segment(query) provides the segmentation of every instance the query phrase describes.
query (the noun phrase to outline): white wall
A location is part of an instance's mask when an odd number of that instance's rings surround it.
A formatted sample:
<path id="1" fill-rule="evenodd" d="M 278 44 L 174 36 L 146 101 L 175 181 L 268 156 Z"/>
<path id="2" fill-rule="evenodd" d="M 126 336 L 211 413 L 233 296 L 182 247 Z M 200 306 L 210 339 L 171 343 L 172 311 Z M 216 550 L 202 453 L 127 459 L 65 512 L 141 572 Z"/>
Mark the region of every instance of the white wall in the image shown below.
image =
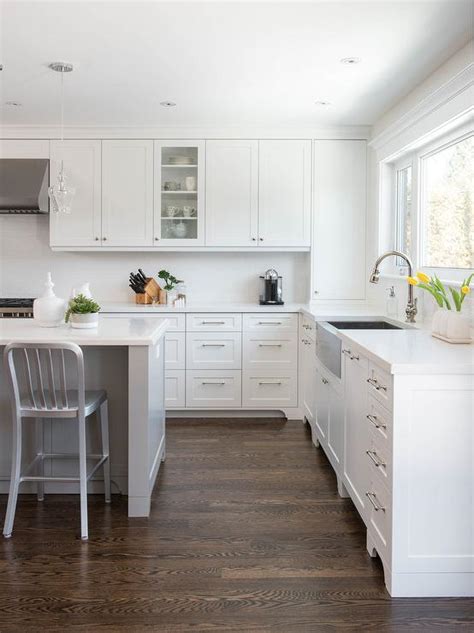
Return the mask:
<path id="1" fill-rule="evenodd" d="M 128 287 L 128 274 L 140 267 L 148 274 L 155 276 L 160 269 L 165 268 L 177 277 L 186 280 L 189 301 L 257 302 L 259 289 L 258 276 L 273 266 L 283 277 L 284 301 L 289 302 L 307 302 L 309 292 L 309 253 L 148 253 L 129 252 L 105 253 L 84 252 L 80 253 L 52 252 L 49 246 L 49 218 L 45 216 L 0 216 L 0 296 L 38 296 L 42 291 L 46 273 L 51 270 L 56 286 L 55 290 L 59 296 L 67 297 L 72 286 L 83 281 L 90 281 L 93 292 L 99 301 L 112 301 L 133 300 L 133 293 Z"/>
<path id="2" fill-rule="evenodd" d="M 442 65 L 430 76 L 374 124 L 372 138 L 383 136 L 389 129 L 395 135 L 387 141 L 391 152 L 396 147 L 397 139 L 396 132 L 397 124 L 403 121 L 407 124 L 407 117 L 419 107 L 421 101 L 433 98 L 434 104 L 441 88 L 463 72 L 472 62 L 473 42 L 470 42 Z M 378 147 L 379 153 L 369 146 L 368 180 L 369 191 L 368 210 L 368 264 L 370 269 L 381 251 L 387 249 L 389 245 L 380 243 L 379 236 L 379 158 L 387 153 L 386 148 Z M 394 285 L 399 303 L 399 311 L 402 316 L 406 304 L 407 292 L 407 282 L 403 279 L 382 278 L 377 285 L 368 283 L 367 292 L 367 299 L 384 310 L 389 286 Z M 417 320 L 429 321 L 437 306 L 432 298 L 425 293 L 414 289 L 419 301 L 419 316 Z M 411 135 L 416 135 L 417 131 L 425 126 L 414 125 L 413 130 L 399 134 L 400 151 Z M 466 99 L 456 104 L 453 98 L 450 115 L 454 120 L 457 107 L 460 113 L 465 104 Z M 474 320 L 474 300 L 468 299 L 467 308 Z M 440 127 L 439 116 L 435 126 Z M 440 99 L 446 98 L 446 95 L 440 95 Z M 440 107 L 439 114 L 444 111 Z M 382 275 L 384 267 L 382 264 Z"/>

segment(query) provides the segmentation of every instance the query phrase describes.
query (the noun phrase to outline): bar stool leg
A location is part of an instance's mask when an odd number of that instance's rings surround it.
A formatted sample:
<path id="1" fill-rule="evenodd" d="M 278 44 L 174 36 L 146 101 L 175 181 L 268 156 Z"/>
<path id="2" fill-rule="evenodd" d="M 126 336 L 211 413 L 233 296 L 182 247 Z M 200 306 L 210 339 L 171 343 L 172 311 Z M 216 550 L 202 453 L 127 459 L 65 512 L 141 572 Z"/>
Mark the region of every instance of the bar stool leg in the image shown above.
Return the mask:
<path id="1" fill-rule="evenodd" d="M 86 438 L 85 419 L 83 415 L 79 415 L 78 421 L 79 433 L 79 454 L 80 476 L 80 496 L 81 518 L 81 540 L 88 540 L 88 520 L 87 497 L 87 473 L 86 450 Z"/>
<path id="2" fill-rule="evenodd" d="M 38 418 L 36 421 L 36 449 L 37 455 L 43 455 L 44 453 L 43 425 L 42 419 Z M 37 498 L 39 502 L 44 500 L 44 481 L 37 481 Z M 44 477 L 44 460 L 41 456 L 39 463 L 38 472 L 38 476 Z"/>
<path id="3" fill-rule="evenodd" d="M 17 501 L 20 477 L 22 446 L 22 421 L 21 417 L 17 415 L 15 422 L 15 426 L 13 436 L 11 477 L 7 509 L 3 533 L 6 538 L 11 538 Z"/>
<path id="4" fill-rule="evenodd" d="M 105 499 L 106 503 L 110 503 L 111 501 L 110 467 L 109 450 L 109 441 L 108 418 L 108 402 L 106 399 L 99 408 L 99 413 L 101 429 L 102 447 L 102 452 L 107 458 L 103 465 L 104 487 Z"/>

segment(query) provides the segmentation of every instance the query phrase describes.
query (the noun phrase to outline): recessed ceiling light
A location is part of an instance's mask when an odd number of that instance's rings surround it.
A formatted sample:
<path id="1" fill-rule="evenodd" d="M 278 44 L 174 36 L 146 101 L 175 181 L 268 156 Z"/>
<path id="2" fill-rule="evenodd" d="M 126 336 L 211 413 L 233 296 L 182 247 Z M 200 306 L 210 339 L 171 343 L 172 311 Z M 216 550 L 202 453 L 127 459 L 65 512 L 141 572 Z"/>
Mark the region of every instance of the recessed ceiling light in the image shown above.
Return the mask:
<path id="1" fill-rule="evenodd" d="M 6 101 L 5 104 L 6 106 L 13 107 L 20 107 L 23 105 L 19 102 L 15 101 Z"/>
<path id="2" fill-rule="evenodd" d="M 159 104 L 163 107 L 169 108 L 171 107 L 175 107 L 176 105 L 176 103 L 172 101 L 163 101 Z"/>
<path id="3" fill-rule="evenodd" d="M 68 73 L 73 71 L 73 64 L 67 62 L 63 62 L 59 61 L 60 62 L 53 62 L 49 64 L 49 68 L 55 72 Z"/>
<path id="4" fill-rule="evenodd" d="M 342 58 L 340 59 L 340 63 L 347 65 L 352 65 L 357 64 L 361 62 L 361 59 L 358 57 L 345 57 L 347 58 Z"/>
<path id="5" fill-rule="evenodd" d="M 327 106 L 331 106 L 332 104 L 331 102 L 324 100 L 319 100 L 315 102 L 316 107 L 317 106 L 325 107 Z"/>

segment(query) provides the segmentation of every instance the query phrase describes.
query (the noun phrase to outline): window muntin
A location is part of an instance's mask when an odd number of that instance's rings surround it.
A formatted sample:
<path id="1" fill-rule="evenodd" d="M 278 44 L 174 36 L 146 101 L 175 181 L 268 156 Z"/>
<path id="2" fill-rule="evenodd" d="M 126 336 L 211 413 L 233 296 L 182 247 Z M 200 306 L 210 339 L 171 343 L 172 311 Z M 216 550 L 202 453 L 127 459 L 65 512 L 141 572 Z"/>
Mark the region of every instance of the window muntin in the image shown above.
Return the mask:
<path id="1" fill-rule="evenodd" d="M 412 238 L 413 234 L 412 225 L 412 165 L 407 166 L 397 170 L 396 175 L 396 198 L 397 222 L 396 249 L 406 253 L 411 253 L 412 249 Z M 405 265 L 404 261 L 400 260 L 398 265 Z"/>

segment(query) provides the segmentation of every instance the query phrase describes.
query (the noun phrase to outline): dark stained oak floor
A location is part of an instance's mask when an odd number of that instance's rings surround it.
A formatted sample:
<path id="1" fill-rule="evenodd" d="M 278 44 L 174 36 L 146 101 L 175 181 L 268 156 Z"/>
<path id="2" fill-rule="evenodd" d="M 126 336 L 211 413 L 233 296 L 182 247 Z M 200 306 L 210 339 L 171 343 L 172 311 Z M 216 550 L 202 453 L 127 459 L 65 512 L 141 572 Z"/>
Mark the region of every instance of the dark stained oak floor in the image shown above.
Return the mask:
<path id="1" fill-rule="evenodd" d="M 0 538 L 0 633 L 80 631 L 86 633 L 107 632 L 251 632 L 274 631 L 280 633 L 366 631 L 400 633 L 407 631 L 474 631 L 474 600 L 465 599 L 391 599 L 385 589 L 380 561 L 369 557 L 365 548 L 365 529 L 349 499 L 338 498 L 334 474 L 322 451 L 313 448 L 308 428 L 295 421 L 241 419 L 169 421 L 167 429 L 167 456 L 154 491 L 152 513 L 150 519 L 127 519 L 127 500 L 116 495 L 108 508 L 99 494 L 89 496 L 89 542 L 79 541 L 79 497 L 50 495 L 40 504 L 33 495 L 20 497 L 13 537 L 9 540 Z M 0 496 L 0 515 L 2 522 L 7 498 Z"/>

